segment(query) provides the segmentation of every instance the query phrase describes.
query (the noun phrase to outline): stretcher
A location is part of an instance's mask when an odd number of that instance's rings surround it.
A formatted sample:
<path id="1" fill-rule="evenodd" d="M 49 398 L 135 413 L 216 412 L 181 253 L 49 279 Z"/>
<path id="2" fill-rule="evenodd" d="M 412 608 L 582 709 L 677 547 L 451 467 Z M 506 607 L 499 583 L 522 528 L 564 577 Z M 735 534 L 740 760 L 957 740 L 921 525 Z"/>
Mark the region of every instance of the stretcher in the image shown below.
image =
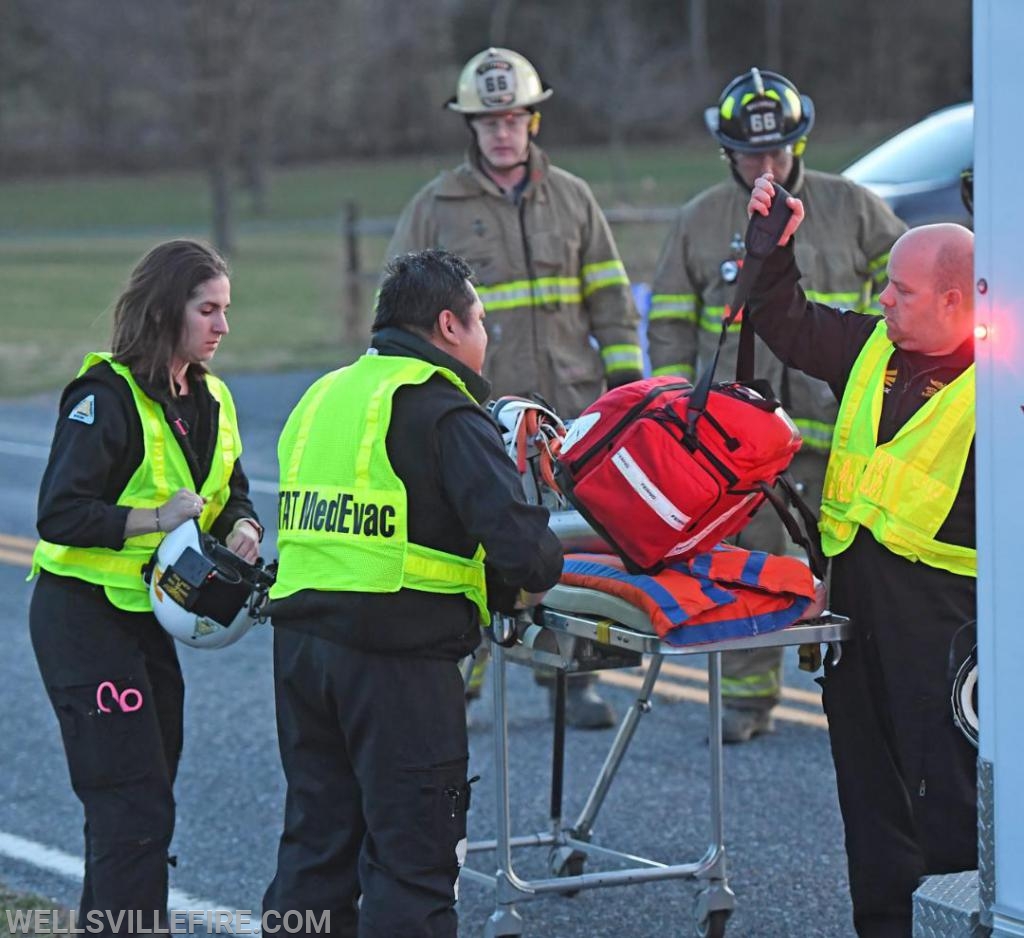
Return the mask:
<path id="1" fill-rule="evenodd" d="M 494 631 L 503 634 L 509 645 L 491 644 L 494 729 L 496 839 L 470 842 L 467 856 L 490 850 L 496 854 L 496 873 L 486 874 L 465 864 L 460 876 L 493 887 L 496 906 L 485 927 L 485 938 L 524 935 L 524 922 L 517 905 L 551 895 L 570 895 L 590 889 L 684 879 L 701 883 L 694 906 L 694 933 L 702 938 L 721 938 L 737 900 L 727 881 L 724 836 L 721 665 L 722 651 L 793 645 L 830 643 L 836 661 L 850 625 L 846 619 L 824 612 L 817 618 L 764 634 L 694 645 L 671 645 L 659 639 L 645 613 L 620 598 L 592 590 L 560 584 L 551 590 L 533 616 L 495 618 Z M 651 698 L 664 658 L 695 654 L 707 655 L 709 696 L 710 842 L 699 858 L 686 862 L 664 863 L 594 843 L 591 838 L 595 822 L 642 717 L 651 710 Z M 510 817 L 508 709 L 505 668 L 511 663 L 552 670 L 556 675 L 549 830 L 514 837 Z M 566 674 L 646 666 L 642 687 L 623 718 L 579 817 L 569 824 L 563 815 Z M 513 864 L 513 849 L 544 846 L 549 852 L 550 877 L 529 880 L 519 875 Z M 592 860 L 607 861 L 619 867 L 604 871 L 586 871 Z"/>

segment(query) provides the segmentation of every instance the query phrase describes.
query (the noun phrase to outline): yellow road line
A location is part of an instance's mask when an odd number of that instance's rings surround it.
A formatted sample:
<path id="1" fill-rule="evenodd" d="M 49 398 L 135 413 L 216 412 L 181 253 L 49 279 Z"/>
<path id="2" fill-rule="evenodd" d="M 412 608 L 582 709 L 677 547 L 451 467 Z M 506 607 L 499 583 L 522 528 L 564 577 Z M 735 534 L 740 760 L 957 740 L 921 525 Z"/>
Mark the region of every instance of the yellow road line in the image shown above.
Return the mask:
<path id="1" fill-rule="evenodd" d="M 32 553 L 5 549 L 0 546 L 0 563 L 29 568 L 32 564 Z"/>
<path id="2" fill-rule="evenodd" d="M 654 690 L 656 694 L 671 700 L 695 702 L 708 705 L 708 690 L 678 684 L 661 679 L 656 682 Z M 773 715 L 780 719 L 824 729 L 828 727 L 827 720 L 823 714 L 817 714 L 799 708 L 780 705 L 773 709 Z M 642 687 L 644 677 L 618 671 L 600 671 L 600 678 L 603 682 L 616 686 L 637 690 Z"/>
<path id="3" fill-rule="evenodd" d="M 662 663 L 661 674 L 693 680 L 707 684 L 707 670 L 690 666 L 680 665 L 666 661 Z M 783 687 L 781 691 L 781 697 L 794 701 L 819 706 L 821 702 L 821 693 L 794 688 Z"/>
<path id="4" fill-rule="evenodd" d="M 33 539 L 0 533 L 0 545 L 7 547 L 24 549 L 32 552 L 36 546 L 37 540 Z"/>

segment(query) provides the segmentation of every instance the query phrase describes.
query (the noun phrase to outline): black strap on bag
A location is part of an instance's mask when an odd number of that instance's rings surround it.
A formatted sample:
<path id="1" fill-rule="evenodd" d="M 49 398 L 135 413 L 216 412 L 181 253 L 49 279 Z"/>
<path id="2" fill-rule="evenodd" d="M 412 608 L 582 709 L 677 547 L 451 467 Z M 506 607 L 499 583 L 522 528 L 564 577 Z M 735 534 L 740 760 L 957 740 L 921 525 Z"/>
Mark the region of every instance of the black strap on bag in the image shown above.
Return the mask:
<path id="1" fill-rule="evenodd" d="M 792 214 L 787 204 L 789 193 L 781 186 L 773 184 L 775 192 L 768 216 L 755 213 L 751 216 L 745 236 L 746 253 L 737 281 L 730 311 L 724 318 L 718 343 L 711 361 L 697 380 L 689 402 L 688 421 L 691 432 L 706 408 L 720 354 L 730 326 L 743 311 L 767 257 L 773 252 Z M 805 551 L 811 571 L 821 581 L 827 574 L 827 563 L 821 550 L 816 516 L 799 495 L 791 479 L 784 473 L 777 481 L 787 496 L 785 500 L 771 485 L 761 483 L 763 494 L 779 516 L 791 539 Z M 747 315 L 741 318 L 736 374 L 736 382 L 752 387 L 770 400 L 774 395 L 767 383 L 755 379 L 755 334 Z M 788 509 L 787 502 L 795 508 L 802 522 L 802 526 Z M 788 397 L 788 374 L 784 372 L 783 394 Z"/>
<path id="2" fill-rule="evenodd" d="M 765 261 L 775 248 L 792 214 L 787 204 L 789 193 L 780 186 L 774 185 L 775 193 L 768 216 L 755 213 L 751 216 L 745 235 L 745 257 L 739 273 L 730 313 L 724 318 L 718 344 L 711 361 L 697 380 L 689 404 L 689 422 L 692 430 L 697 419 L 705 411 L 718 360 L 729 328 L 743 310 Z M 754 335 L 745 315 L 741 321 L 740 342 L 736 381 L 750 384 L 754 379 Z"/>
<path id="3" fill-rule="evenodd" d="M 793 542 L 801 547 L 806 553 L 810 570 L 817 579 L 824 580 L 827 573 L 827 562 L 821 550 L 820 539 L 817 528 L 817 519 L 813 512 L 796 491 L 793 481 L 785 473 L 778 477 L 778 483 L 786 494 L 786 500 L 771 486 L 766 483 L 761 483 L 761 488 L 766 499 L 776 511 Z M 800 523 L 788 509 L 787 500 L 796 510 L 800 518 Z"/>

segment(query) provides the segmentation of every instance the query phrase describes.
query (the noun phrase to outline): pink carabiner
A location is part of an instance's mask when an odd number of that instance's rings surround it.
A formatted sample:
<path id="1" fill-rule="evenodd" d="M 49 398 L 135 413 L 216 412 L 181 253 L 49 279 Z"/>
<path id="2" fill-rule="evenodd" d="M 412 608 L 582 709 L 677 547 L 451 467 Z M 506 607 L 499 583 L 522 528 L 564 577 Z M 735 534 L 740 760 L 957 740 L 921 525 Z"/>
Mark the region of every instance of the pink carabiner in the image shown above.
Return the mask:
<path id="1" fill-rule="evenodd" d="M 104 680 L 97 688 L 96 699 L 98 709 L 103 713 L 111 713 L 112 709 L 104 705 L 102 697 L 105 689 L 109 691 L 121 711 L 125 713 L 134 712 L 140 709 L 143 704 L 143 696 L 137 688 L 127 688 L 119 694 L 113 682 Z M 129 695 L 134 695 L 134 701 L 129 704 L 128 699 Z"/>
<path id="2" fill-rule="evenodd" d="M 123 712 L 133 712 L 139 710 L 143 704 L 143 697 L 140 691 L 134 688 L 126 688 L 121 694 L 119 700 L 119 704 Z M 136 701 L 133 705 L 128 703 L 128 695 L 134 695 Z"/>

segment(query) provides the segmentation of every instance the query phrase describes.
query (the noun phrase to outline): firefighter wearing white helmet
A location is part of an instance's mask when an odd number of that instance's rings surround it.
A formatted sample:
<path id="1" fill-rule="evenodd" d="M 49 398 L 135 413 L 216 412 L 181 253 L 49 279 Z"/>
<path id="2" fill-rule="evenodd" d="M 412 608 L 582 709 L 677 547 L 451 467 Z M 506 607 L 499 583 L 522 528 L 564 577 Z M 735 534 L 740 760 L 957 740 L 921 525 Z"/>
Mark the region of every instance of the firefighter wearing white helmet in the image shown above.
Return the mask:
<path id="1" fill-rule="evenodd" d="M 697 195 L 683 206 L 663 248 L 653 282 L 648 334 L 651 362 L 655 375 L 676 374 L 693 379 L 698 369 L 713 356 L 743 258 L 743 233 L 747 225 L 746 203 L 755 178 L 770 170 L 778 182 L 816 208 L 809 214 L 796 249 L 804 287 L 810 298 L 863 313 L 877 311 L 890 247 L 906 227 L 879 198 L 845 178 L 808 169 L 802 156 L 816 116 L 812 100 L 782 74 L 753 67 L 727 83 L 716 104 L 705 111 L 705 126 L 720 146 L 732 177 Z M 824 383 L 785 368 L 763 343 L 757 339 L 757 377 L 767 379 L 800 429 L 804 443 L 790 470 L 809 505 L 818 507 L 837 409 L 835 398 Z M 771 712 L 780 699 L 782 649 L 723 653 L 723 739 L 736 744 L 773 728 Z M 789 540 L 774 511 L 762 511 L 739 537 L 740 546 L 782 554 Z M 718 375 L 729 379 L 735 372 L 738 337 L 731 333 L 719 361 Z"/>
<path id="2" fill-rule="evenodd" d="M 506 48 L 489 48 L 473 56 L 464 66 L 448 108 L 465 117 L 471 140 L 463 163 L 432 180 L 413 198 L 401 215 L 386 257 L 438 246 L 466 258 L 474 271 L 478 292 L 487 312 L 488 349 L 484 370 L 496 396 L 540 394 L 563 419 L 575 417 L 607 389 L 642 377 L 638 319 L 626 273 L 605 217 L 586 182 L 552 165 L 536 142 L 540 124 L 539 106 L 552 95 L 528 59 Z M 594 693 L 592 679 L 570 682 L 568 721 L 573 726 L 604 727 L 613 724 L 611 709 Z"/>
<path id="3" fill-rule="evenodd" d="M 468 115 L 477 115 L 516 108 L 532 108 L 551 97 L 552 89 L 544 87 L 536 70 L 526 58 L 511 50 L 492 47 L 471 58 L 460 74 L 456 95 L 446 106 L 453 111 Z"/>

